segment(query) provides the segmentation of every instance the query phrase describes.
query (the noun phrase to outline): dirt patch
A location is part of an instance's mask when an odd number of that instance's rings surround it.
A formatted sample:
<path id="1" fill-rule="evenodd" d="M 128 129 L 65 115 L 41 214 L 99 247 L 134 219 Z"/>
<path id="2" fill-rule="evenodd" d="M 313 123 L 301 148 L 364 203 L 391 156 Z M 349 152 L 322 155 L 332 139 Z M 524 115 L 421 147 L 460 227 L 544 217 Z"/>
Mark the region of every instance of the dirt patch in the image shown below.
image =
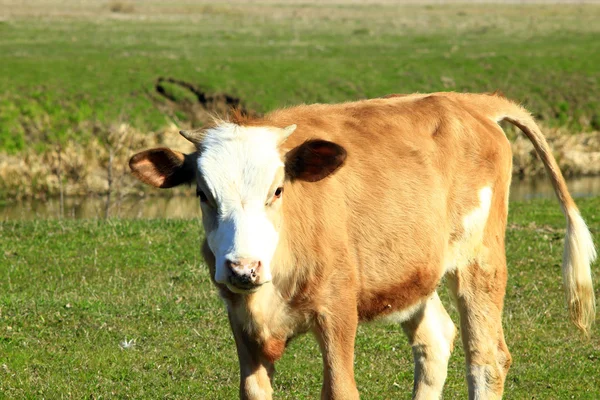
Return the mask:
<path id="1" fill-rule="evenodd" d="M 239 109 L 243 113 L 254 116 L 259 114 L 258 113 L 245 107 L 240 98 L 226 93 L 209 93 L 203 90 L 197 85 L 187 81 L 168 77 L 159 77 L 155 84 L 155 92 L 153 97 L 157 105 L 162 111 L 170 116 L 177 121 L 184 119 L 190 122 L 192 126 L 201 126 L 211 122 L 215 116 L 224 117 L 233 109 Z"/>

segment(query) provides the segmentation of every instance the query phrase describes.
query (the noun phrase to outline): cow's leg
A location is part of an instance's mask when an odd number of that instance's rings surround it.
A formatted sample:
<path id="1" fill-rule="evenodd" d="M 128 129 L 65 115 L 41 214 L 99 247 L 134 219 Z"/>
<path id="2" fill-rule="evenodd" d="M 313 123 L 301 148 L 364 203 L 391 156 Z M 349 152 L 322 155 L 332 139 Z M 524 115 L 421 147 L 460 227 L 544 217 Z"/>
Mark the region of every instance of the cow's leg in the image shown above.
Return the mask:
<path id="1" fill-rule="evenodd" d="M 447 375 L 448 360 L 453 349 L 453 344 L 456 333 L 455 326 L 442 304 L 437 293 L 434 293 L 419 311 L 402 325 L 408 337 L 413 350 L 414 364 L 415 362 L 413 399 L 437 399 L 441 397 L 443 388 Z"/>
<path id="2" fill-rule="evenodd" d="M 236 344 L 239 361 L 240 371 L 240 399 L 249 400 L 268 400 L 272 399 L 272 394 L 271 379 L 275 371 L 273 362 L 269 361 L 264 355 L 260 345 L 244 331 L 241 324 L 236 322 L 231 315 L 229 317 Z"/>
<path id="3" fill-rule="evenodd" d="M 478 261 L 473 261 L 449 275 L 450 285 L 455 297 L 461 320 L 461 334 L 466 356 L 467 370 L 467 377 L 470 399 L 498 399 L 502 397 L 505 379 L 511 363 L 511 357 L 505 341 L 501 324 L 501 319 L 506 282 L 506 265 L 503 252 L 488 252 L 487 257 L 481 256 Z"/>
<path id="4" fill-rule="evenodd" d="M 354 361 L 354 345 L 358 321 L 358 317 L 355 308 L 343 313 L 337 310 L 337 314 L 322 311 L 317 317 L 315 333 L 321 348 L 324 367 L 324 377 L 321 398 L 329 400 L 339 399 L 350 400 L 359 398 L 354 377 L 353 365 Z"/>

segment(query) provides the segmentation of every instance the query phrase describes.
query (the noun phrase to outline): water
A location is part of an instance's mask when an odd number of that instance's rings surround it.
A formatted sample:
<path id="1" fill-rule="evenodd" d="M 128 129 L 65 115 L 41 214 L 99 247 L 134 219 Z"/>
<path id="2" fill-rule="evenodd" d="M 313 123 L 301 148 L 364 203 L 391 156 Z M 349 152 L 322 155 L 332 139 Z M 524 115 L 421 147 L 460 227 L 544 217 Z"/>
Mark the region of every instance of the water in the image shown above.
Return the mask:
<path id="1" fill-rule="evenodd" d="M 546 176 L 543 176 L 533 181 L 525 181 L 514 178 L 511 186 L 510 197 L 510 201 L 521 201 L 540 198 L 548 199 L 556 197 L 550 181 Z M 567 185 L 571 194 L 575 199 L 582 197 L 600 196 L 600 176 L 598 177 L 584 177 L 567 179 Z"/>
<path id="2" fill-rule="evenodd" d="M 162 197 L 148 197 L 144 198 L 132 197 L 111 204 L 109 211 L 109 217 L 138 218 L 180 218 L 187 219 L 200 217 L 200 209 L 199 200 L 193 195 L 188 196 Z M 0 207 L 0 220 L 29 220 L 42 218 L 58 218 L 60 214 L 60 204 L 59 199 L 49 199 L 43 201 L 39 200 L 8 204 Z M 96 218 L 106 218 L 106 198 L 95 196 L 80 198 L 66 198 L 64 202 L 64 217 L 73 219 Z"/>
<path id="3" fill-rule="evenodd" d="M 110 205 L 109 212 L 110 217 L 137 218 L 196 218 L 200 216 L 200 208 L 196 196 L 128 198 Z M 58 199 L 28 201 L 8 204 L 0 207 L 0 221 L 7 220 L 25 220 L 55 218 L 60 217 L 60 203 Z M 106 199 L 98 196 L 82 198 L 66 198 L 64 206 L 64 217 L 77 219 L 86 218 L 104 218 L 106 214 Z M 554 192 L 548 178 L 542 177 L 534 181 L 525 181 L 514 179 L 511 188 L 510 201 L 520 201 L 539 198 L 555 198 Z M 600 196 L 600 177 L 582 177 L 584 178 L 569 179 L 567 183 L 573 197 Z"/>

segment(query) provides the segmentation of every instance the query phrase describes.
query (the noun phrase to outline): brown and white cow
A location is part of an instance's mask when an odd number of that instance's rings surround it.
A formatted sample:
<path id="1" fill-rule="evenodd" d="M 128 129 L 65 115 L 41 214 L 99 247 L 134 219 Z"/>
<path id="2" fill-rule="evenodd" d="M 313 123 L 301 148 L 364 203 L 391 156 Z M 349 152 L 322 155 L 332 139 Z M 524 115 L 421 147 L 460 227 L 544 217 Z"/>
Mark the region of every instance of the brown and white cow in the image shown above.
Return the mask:
<path id="1" fill-rule="evenodd" d="M 166 188 L 189 182 L 196 183 L 206 237 L 202 250 L 217 288 L 225 301 L 240 361 L 240 397 L 246 399 L 271 399 L 274 365 L 293 336 L 310 331 L 316 336 L 322 351 L 324 367 L 323 399 L 355 399 L 359 397 L 353 371 L 355 337 L 358 323 L 383 318 L 401 323 L 413 348 L 415 367 L 414 398 L 425 399 L 441 397 L 456 329 L 435 292 L 442 277 L 446 276 L 459 309 L 470 399 L 500 398 L 511 359 L 503 334 L 501 319 L 507 276 L 504 242 L 512 161 L 510 144 L 497 122 L 506 120 L 520 128 L 534 145 L 549 174 L 568 224 L 562 269 L 568 306 L 575 325 L 587 332 L 594 318 L 595 306 L 590 267 L 596 255 L 591 236 L 569 192 L 544 136 L 527 111 L 499 95 L 438 93 L 389 97 L 334 105 L 315 104 L 277 110 L 261 118 L 248 118 L 237 114 L 204 130 L 181 133 L 196 145 L 198 151 L 187 155 L 162 147 L 134 155 L 129 163 L 135 177 L 156 187 Z"/>

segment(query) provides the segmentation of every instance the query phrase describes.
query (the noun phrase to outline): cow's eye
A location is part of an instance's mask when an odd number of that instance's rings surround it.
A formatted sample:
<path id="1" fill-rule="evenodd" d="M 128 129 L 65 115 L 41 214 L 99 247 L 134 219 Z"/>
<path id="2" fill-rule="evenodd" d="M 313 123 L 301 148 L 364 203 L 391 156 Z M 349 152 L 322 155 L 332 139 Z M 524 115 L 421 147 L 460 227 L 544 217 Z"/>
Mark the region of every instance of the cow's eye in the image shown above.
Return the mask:
<path id="1" fill-rule="evenodd" d="M 202 202 L 207 202 L 207 197 L 203 191 L 199 189 L 197 189 L 196 194 L 197 197 L 201 199 L 199 200 Z"/>
<path id="2" fill-rule="evenodd" d="M 283 192 L 283 187 L 278 187 L 275 192 L 274 195 L 274 197 L 278 198 L 281 197 L 281 196 Z"/>

